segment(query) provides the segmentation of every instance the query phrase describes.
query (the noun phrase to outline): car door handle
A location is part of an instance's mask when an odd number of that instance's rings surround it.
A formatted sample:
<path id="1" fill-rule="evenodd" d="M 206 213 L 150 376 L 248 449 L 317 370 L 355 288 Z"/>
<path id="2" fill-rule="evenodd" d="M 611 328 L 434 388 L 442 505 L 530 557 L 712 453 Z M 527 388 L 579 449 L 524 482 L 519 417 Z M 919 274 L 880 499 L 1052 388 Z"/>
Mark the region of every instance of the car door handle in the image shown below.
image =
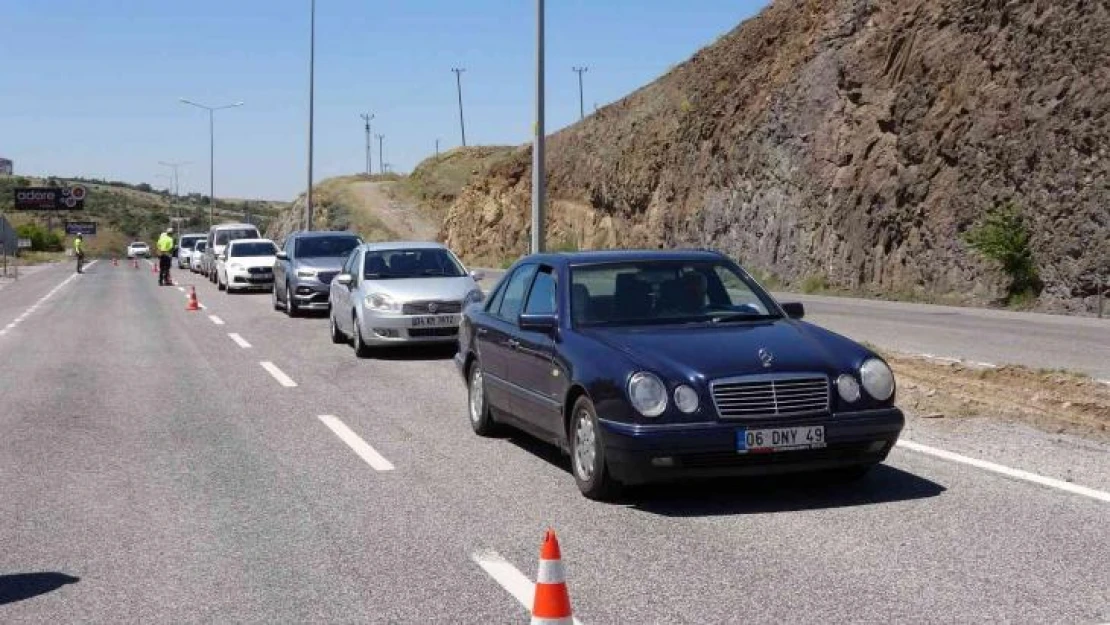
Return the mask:
<path id="1" fill-rule="evenodd" d="M 509 339 L 507 342 L 508 346 L 512 349 L 516 349 L 520 347 L 520 342 L 514 339 Z"/>
<path id="2" fill-rule="evenodd" d="M 486 335 L 488 332 L 487 328 L 479 327 L 476 332 L 478 336 L 482 336 Z"/>

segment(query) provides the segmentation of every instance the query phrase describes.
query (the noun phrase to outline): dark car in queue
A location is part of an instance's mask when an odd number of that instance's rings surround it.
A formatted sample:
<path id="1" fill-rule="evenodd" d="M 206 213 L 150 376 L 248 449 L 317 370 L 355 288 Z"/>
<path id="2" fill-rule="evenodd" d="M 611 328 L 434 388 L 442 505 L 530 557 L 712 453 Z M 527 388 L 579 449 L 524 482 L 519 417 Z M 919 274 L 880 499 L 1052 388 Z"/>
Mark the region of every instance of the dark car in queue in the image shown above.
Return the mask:
<path id="1" fill-rule="evenodd" d="M 331 280 L 339 273 L 351 252 L 362 243 L 361 237 L 349 232 L 327 231 L 299 231 L 288 235 L 274 265 L 275 288 L 272 292 L 272 302 L 274 310 L 284 310 L 288 316 L 295 317 L 303 310 L 329 310 L 329 292 Z"/>
<path id="2" fill-rule="evenodd" d="M 855 479 L 886 458 L 904 426 L 904 415 L 895 405 L 895 381 L 889 366 L 876 354 L 856 342 L 806 322 L 802 304 L 779 303 L 736 263 L 715 251 L 622 251 L 532 255 L 515 263 L 483 302 L 464 310 L 455 360 L 468 386 L 468 410 L 473 430 L 484 436 L 508 424 L 555 445 L 570 456 L 574 477 L 582 494 L 599 500 L 613 494 L 620 486 L 685 478 L 820 472 L 837 479 Z"/>

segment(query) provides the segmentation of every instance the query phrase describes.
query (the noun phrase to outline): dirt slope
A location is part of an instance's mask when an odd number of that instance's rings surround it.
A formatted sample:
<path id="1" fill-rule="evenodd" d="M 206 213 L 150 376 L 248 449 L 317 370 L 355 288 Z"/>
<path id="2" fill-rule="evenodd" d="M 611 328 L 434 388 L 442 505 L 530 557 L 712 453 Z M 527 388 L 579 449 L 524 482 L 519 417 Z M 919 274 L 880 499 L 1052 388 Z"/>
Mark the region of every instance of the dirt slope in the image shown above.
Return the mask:
<path id="1" fill-rule="evenodd" d="M 792 285 L 816 277 L 840 288 L 888 293 L 954 293 L 971 302 L 984 303 L 1001 297 L 1007 281 L 996 266 L 970 251 L 959 238 L 993 203 L 1015 199 L 1032 228 L 1033 257 L 1045 284 L 1041 307 L 1073 309 L 1092 306 L 1096 273 L 1110 275 L 1110 93 L 1110 10 L 1105 0 L 781 0 L 655 82 L 549 139 L 550 245 L 557 247 L 712 245 Z M 525 251 L 529 235 L 530 149 L 526 148 L 469 187 L 451 209 L 445 224 L 447 242 L 480 262 L 494 263 Z"/>

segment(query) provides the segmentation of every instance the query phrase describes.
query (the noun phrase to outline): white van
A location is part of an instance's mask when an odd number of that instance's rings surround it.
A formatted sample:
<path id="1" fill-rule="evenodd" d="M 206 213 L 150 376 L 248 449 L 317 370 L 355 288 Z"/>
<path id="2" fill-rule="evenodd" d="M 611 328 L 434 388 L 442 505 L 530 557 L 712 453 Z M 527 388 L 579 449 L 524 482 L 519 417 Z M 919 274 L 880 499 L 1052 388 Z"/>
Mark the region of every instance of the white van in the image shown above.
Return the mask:
<path id="1" fill-rule="evenodd" d="M 211 282 L 215 283 L 217 278 L 216 269 L 216 258 L 225 252 L 227 245 L 230 241 L 242 239 L 256 239 L 261 238 L 259 231 L 254 225 L 246 223 L 231 223 L 213 226 L 209 231 L 207 238 L 207 246 L 204 252 L 205 256 L 204 265 L 206 275 Z"/>

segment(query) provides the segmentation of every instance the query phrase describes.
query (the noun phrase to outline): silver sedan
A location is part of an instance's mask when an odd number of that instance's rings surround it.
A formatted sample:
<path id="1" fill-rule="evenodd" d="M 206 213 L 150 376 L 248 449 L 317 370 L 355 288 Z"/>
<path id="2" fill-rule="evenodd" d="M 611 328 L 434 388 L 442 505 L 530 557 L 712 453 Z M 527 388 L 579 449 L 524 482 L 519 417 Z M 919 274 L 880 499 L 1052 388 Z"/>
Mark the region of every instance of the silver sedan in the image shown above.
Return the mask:
<path id="1" fill-rule="evenodd" d="M 336 344 L 351 341 L 360 357 L 367 356 L 371 347 L 395 344 L 440 343 L 456 343 L 462 311 L 468 304 L 481 301 L 483 296 L 476 282 L 483 276 L 476 273 L 468 273 L 456 256 L 446 247 L 438 243 L 418 242 L 365 243 L 352 251 L 339 275 L 332 280 L 329 293 L 331 337 Z"/>

